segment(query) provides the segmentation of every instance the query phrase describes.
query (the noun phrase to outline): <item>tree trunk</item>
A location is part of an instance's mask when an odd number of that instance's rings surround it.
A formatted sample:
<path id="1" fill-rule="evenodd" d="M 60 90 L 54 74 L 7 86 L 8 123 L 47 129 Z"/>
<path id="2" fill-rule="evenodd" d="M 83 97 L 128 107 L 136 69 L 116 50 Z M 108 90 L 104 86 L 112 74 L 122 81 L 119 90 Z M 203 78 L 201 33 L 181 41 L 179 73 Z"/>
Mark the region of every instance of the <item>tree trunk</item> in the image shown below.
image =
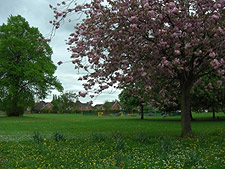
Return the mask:
<path id="1" fill-rule="evenodd" d="M 7 116 L 18 116 L 23 115 L 24 111 L 24 108 L 19 106 L 18 105 L 18 98 L 15 93 L 13 97 L 12 95 L 12 98 L 10 106 L 8 110 L 7 111 Z"/>
<path id="2" fill-rule="evenodd" d="M 191 121 L 194 121 L 195 120 L 192 115 L 191 106 L 190 109 L 190 113 Z"/>
<path id="3" fill-rule="evenodd" d="M 19 83 L 21 80 L 19 76 L 13 76 L 14 80 L 13 79 L 12 84 L 13 88 L 11 92 L 13 93 L 9 96 L 9 98 L 8 107 L 6 111 L 8 117 L 9 116 L 18 116 L 23 115 L 24 111 L 24 108 L 20 106 L 19 107 L 18 101 L 19 103 L 19 96 L 21 87 Z M 17 58 L 18 60 L 18 57 Z"/>
<path id="4" fill-rule="evenodd" d="M 141 103 L 141 118 L 143 121 L 144 117 L 144 107 Z"/>
<path id="5" fill-rule="evenodd" d="M 214 103 L 212 106 L 213 118 L 214 120 L 215 118 L 215 110 Z"/>
<path id="6" fill-rule="evenodd" d="M 11 103 L 9 106 L 10 106 L 8 110 L 7 111 L 7 115 L 10 116 L 20 116 L 18 115 L 17 115 L 16 110 L 17 112 L 17 98 L 13 96 L 10 97 L 12 97 L 11 100 L 12 98 Z"/>
<path id="7" fill-rule="evenodd" d="M 181 117 L 182 131 L 181 136 L 184 137 L 192 137 L 191 121 L 190 110 L 190 91 L 192 86 L 190 82 L 187 81 L 182 84 L 181 85 Z"/>

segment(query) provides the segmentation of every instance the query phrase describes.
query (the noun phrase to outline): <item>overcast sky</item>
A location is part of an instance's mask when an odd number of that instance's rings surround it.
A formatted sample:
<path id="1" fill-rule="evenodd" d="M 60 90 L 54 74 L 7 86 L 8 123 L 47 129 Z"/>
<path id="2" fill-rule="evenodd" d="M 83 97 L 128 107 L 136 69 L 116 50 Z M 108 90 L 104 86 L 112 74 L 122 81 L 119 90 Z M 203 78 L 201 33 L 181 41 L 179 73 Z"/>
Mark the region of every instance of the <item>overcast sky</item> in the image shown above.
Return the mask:
<path id="1" fill-rule="evenodd" d="M 0 25 L 7 22 L 7 18 L 11 15 L 15 16 L 16 15 L 20 15 L 26 19 L 32 27 L 37 27 L 42 34 L 47 38 L 50 34 L 52 29 L 52 25 L 48 21 L 53 20 L 54 15 L 52 11 L 49 7 L 49 4 L 51 4 L 55 7 L 58 2 L 61 2 L 61 0 L 0 0 Z M 73 27 L 77 21 L 75 18 L 78 16 L 73 15 L 73 23 L 66 22 L 56 33 L 50 44 L 53 50 L 53 54 L 52 59 L 56 66 L 58 61 L 70 61 L 70 54 L 67 50 L 67 46 L 65 42 L 71 32 L 74 31 Z M 77 80 L 79 76 L 78 71 L 74 69 L 74 65 L 68 62 L 61 65 L 56 70 L 55 74 L 58 78 L 64 87 L 64 91 L 75 91 L 73 92 L 83 91 L 82 82 Z M 105 100 L 110 101 L 118 99 L 119 90 L 107 90 L 93 100 L 94 104 L 104 103 Z M 56 91 L 52 91 L 51 95 L 48 96 L 47 101 L 51 101 L 52 97 L 52 94 L 60 94 Z M 84 99 L 80 97 L 80 101 L 85 102 L 92 100 L 88 97 Z"/>

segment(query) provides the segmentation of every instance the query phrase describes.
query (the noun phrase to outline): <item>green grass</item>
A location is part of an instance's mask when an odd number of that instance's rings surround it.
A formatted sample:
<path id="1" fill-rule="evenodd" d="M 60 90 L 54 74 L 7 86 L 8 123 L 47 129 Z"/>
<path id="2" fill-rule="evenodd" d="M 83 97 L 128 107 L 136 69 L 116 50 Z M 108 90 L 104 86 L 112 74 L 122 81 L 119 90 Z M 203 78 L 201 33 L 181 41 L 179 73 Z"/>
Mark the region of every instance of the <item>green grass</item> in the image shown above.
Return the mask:
<path id="1" fill-rule="evenodd" d="M 182 139 L 179 137 L 181 130 L 180 116 L 170 117 L 145 117 L 145 120 L 140 120 L 140 116 L 134 117 L 120 116 L 122 117 L 108 116 L 99 117 L 97 116 L 86 116 L 71 114 L 58 115 L 56 114 L 33 114 L 22 117 L 7 117 L 0 114 L 0 168 L 98 168 L 192 168 L 225 168 L 225 116 L 223 113 L 215 114 L 220 118 L 215 120 L 211 119 L 211 113 L 206 113 L 202 114 L 193 114 L 195 120 L 192 124 L 193 131 L 196 137 L 191 139 Z"/>

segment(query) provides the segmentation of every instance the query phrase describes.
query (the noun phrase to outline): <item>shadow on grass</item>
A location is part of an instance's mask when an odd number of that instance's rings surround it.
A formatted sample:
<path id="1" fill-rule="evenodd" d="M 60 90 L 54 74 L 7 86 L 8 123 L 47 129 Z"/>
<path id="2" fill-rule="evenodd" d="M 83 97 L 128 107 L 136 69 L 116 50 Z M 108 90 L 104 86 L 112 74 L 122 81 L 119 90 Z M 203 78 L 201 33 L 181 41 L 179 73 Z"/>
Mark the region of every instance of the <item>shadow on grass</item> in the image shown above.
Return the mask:
<path id="1" fill-rule="evenodd" d="M 130 118 L 116 119 L 116 121 L 127 121 L 144 122 L 149 122 L 147 121 L 152 122 L 181 122 L 181 117 L 179 116 L 175 116 L 177 117 L 160 117 L 156 118 L 154 117 L 152 118 L 146 117 L 143 119 L 137 118 L 139 117 L 135 118 Z M 221 117 L 217 117 L 214 119 L 211 117 L 201 117 L 193 118 L 195 119 L 191 121 L 194 122 L 221 122 L 221 121 L 225 122 L 225 116 L 219 116 Z M 115 119 L 106 119 L 109 120 L 113 121 Z"/>
<path id="2" fill-rule="evenodd" d="M 217 122 L 224 121 L 225 123 L 225 116 L 219 116 L 221 117 L 217 117 L 214 119 L 211 117 L 206 117 L 202 118 L 204 117 L 198 118 L 193 118 L 195 119 L 191 121 L 194 122 Z"/>
<path id="3" fill-rule="evenodd" d="M 214 119 L 209 117 L 194 118 L 191 122 L 214 122 L 225 121 L 225 116 L 223 117 L 218 117 Z M 165 118 L 163 119 L 144 119 L 147 121 L 157 121 L 164 122 L 162 121 L 167 122 L 179 122 L 182 120 L 180 119 L 173 119 Z"/>
<path id="4" fill-rule="evenodd" d="M 44 119 L 40 117 L 33 117 L 24 115 L 22 116 L 8 116 L 5 114 L 0 114 L 0 119 L 7 119 L 5 118 L 10 119 L 16 119 L 14 118 L 21 119 L 30 119 L 28 120 L 32 119 L 35 120 L 40 119 Z"/>
<path id="5" fill-rule="evenodd" d="M 116 118 L 109 119 L 111 118 L 103 119 L 102 120 L 109 121 L 113 122 L 111 121 L 119 122 L 117 121 L 125 122 L 123 121 L 134 122 L 151 122 L 149 121 L 154 122 L 178 122 L 182 121 L 179 119 L 175 119 L 163 118 L 165 119 L 157 118 L 151 118 L 153 119 L 147 118 L 141 119 L 137 117 L 138 118 L 121 118 L 121 120 L 119 116 L 118 118 L 114 119 Z"/>
<path id="6" fill-rule="evenodd" d="M 140 120 L 142 119 L 138 119 L 136 120 L 144 121 L 148 121 L 155 122 L 153 121 L 158 122 L 179 122 L 182 120 L 178 119 L 174 119 L 164 118 L 162 119 L 146 119 Z"/>

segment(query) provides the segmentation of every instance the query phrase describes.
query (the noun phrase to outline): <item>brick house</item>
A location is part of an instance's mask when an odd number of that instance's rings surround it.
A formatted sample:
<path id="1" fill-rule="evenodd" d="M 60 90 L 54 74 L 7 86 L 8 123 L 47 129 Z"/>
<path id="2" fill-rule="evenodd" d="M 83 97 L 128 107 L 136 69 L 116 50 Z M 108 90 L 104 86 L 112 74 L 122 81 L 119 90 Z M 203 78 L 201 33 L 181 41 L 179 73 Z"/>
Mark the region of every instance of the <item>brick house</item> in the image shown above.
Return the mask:
<path id="1" fill-rule="evenodd" d="M 112 102 L 112 105 L 111 110 L 121 110 L 122 108 L 118 101 L 117 100 L 114 102 Z"/>
<path id="2" fill-rule="evenodd" d="M 88 103 L 82 103 L 78 101 L 78 102 L 75 103 L 75 109 L 79 111 L 88 111 L 93 110 L 93 107 Z"/>
<path id="3" fill-rule="evenodd" d="M 100 110 L 104 110 L 103 105 L 104 104 L 96 104 L 94 107 L 95 109 Z"/>
<path id="4" fill-rule="evenodd" d="M 112 102 L 107 102 L 108 108 L 110 110 L 122 110 L 122 108 L 118 101 L 117 100 Z M 100 110 L 105 110 L 104 105 L 105 104 L 97 104 L 93 107 L 95 107 L 95 109 Z"/>
<path id="5" fill-rule="evenodd" d="M 53 110 L 53 104 L 52 103 L 48 103 L 43 101 L 41 101 L 37 103 L 36 102 L 32 109 L 32 112 L 35 113 L 39 113 L 43 110 Z"/>

